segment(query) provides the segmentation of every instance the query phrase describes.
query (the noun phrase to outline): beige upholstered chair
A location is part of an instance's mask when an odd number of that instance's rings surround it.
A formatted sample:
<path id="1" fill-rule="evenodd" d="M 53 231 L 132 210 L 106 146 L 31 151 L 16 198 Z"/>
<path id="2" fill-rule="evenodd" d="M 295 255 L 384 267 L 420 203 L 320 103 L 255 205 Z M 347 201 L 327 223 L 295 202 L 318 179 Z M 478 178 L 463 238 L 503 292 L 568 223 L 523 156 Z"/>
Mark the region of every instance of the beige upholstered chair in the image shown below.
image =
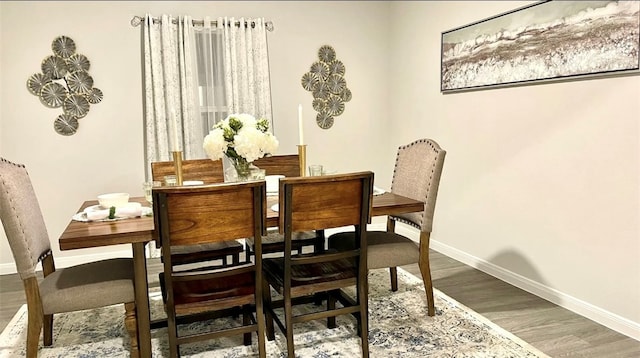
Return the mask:
<path id="1" fill-rule="evenodd" d="M 18 272 L 23 282 L 28 306 L 27 349 L 27 358 L 37 358 L 39 337 L 44 325 L 43 343 L 45 347 L 52 345 L 53 314 L 94 308 L 123 303 L 125 308 L 125 326 L 131 337 L 131 357 L 138 357 L 138 342 L 136 324 L 136 311 L 134 301 L 133 272 L 133 264 L 131 259 L 109 259 L 56 270 L 47 231 L 35 193 L 25 167 L 0 158 L 0 215 L 16 264 Z M 36 272 L 36 266 L 41 260 L 44 277 L 39 283 Z"/>
<path id="2" fill-rule="evenodd" d="M 428 305 L 428 314 L 432 317 L 435 313 L 429 258 L 429 248 L 430 234 L 432 230 L 434 212 L 439 183 L 446 153 L 435 141 L 428 139 L 421 139 L 404 146 L 399 147 L 397 154 L 391 189 L 393 193 L 425 202 L 424 211 L 388 217 L 386 232 L 374 231 L 368 232 L 368 268 L 373 269 L 390 267 L 392 291 L 397 291 L 397 267 L 409 264 L 418 263 L 420 268 L 427 297 Z M 353 233 L 347 232 L 333 235 L 329 238 L 329 248 L 346 249 L 353 244 Z M 420 230 L 420 242 L 417 243 L 410 239 L 394 232 L 396 221 L 407 224 Z"/>

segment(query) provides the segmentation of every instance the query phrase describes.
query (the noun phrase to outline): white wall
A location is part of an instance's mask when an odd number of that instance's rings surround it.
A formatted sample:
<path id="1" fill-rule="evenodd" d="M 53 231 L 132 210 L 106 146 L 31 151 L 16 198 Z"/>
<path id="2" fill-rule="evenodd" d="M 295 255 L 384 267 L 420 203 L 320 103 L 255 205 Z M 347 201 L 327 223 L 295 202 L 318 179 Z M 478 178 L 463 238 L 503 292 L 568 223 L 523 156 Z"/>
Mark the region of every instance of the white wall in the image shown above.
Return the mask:
<path id="1" fill-rule="evenodd" d="M 82 201 L 108 191 L 123 190 L 141 196 L 140 182 L 144 181 L 140 65 L 140 29 L 129 26 L 132 15 L 189 14 L 197 18 L 206 16 L 261 16 L 273 21 L 276 31 L 269 33 L 275 131 L 281 142 L 281 153 L 295 153 L 297 137 L 296 104 L 304 104 L 309 162 L 319 162 L 339 170 L 374 169 L 378 186 L 389 187 L 396 147 L 423 136 L 436 139 L 448 152 L 434 222 L 433 247 L 520 285 L 630 335 L 639 337 L 640 307 L 640 189 L 639 156 L 640 80 L 638 76 L 539 85 L 444 95 L 439 92 L 440 32 L 522 6 L 528 2 L 363 2 L 205 2 L 4 2 L 0 3 L 0 155 L 27 165 L 40 201 L 59 265 L 75 260 L 78 255 L 112 255 L 129 249 L 125 247 L 59 252 L 56 240 Z M 106 97 L 82 119 L 79 133 L 65 138 L 53 132 L 52 121 L 61 111 L 45 108 L 26 88 L 26 78 L 38 71 L 41 60 L 50 53 L 50 42 L 62 33 L 71 37 L 92 63 L 90 73 Z M 310 93 L 301 88 L 300 79 L 315 59 L 318 47 L 331 44 L 347 68 L 345 77 L 354 97 L 331 130 L 322 130 L 314 124 Z M 0 270 L 14 269 L 3 231 L 0 236 Z"/>
<path id="2" fill-rule="evenodd" d="M 448 152 L 442 176 L 432 238 L 434 247 L 483 269 L 520 283 L 554 301 L 616 327 L 640 339 L 640 126 L 640 76 L 635 76 L 526 86 L 442 95 L 439 91 L 441 32 L 524 6 L 531 2 L 472 2 L 409 1 L 393 3 L 391 16 L 395 19 L 391 39 L 391 90 L 390 113 L 402 114 L 402 122 L 391 127 L 394 144 L 407 142 L 417 137 L 434 137 Z"/>
<path id="3" fill-rule="evenodd" d="M 389 151 L 385 148 L 388 86 L 386 47 L 389 33 L 384 25 L 389 6 L 387 2 L 221 2 L 205 1 L 111 2 L 107 1 L 85 2 L 1 2 L 0 6 L 0 29 L 1 37 L 0 70 L 2 74 L 0 104 L 0 156 L 27 166 L 43 212 L 58 264 L 61 268 L 78 255 L 97 255 L 86 259 L 130 252 L 127 246 L 64 252 L 58 250 L 57 239 L 83 201 L 105 192 L 123 191 L 142 196 L 141 184 L 144 180 L 140 28 L 130 26 L 133 15 L 189 14 L 195 18 L 207 16 L 263 17 L 274 22 L 275 31 L 268 33 L 274 116 L 275 134 L 280 141 L 280 154 L 296 153 L 298 140 L 297 105 L 303 103 L 308 162 L 322 164 L 339 171 L 368 169 L 376 172 L 379 185 L 389 186 L 392 164 L 375 160 Z M 41 61 L 51 53 L 51 41 L 59 35 L 67 35 L 75 41 L 78 53 L 84 54 L 91 62 L 90 74 L 94 79 L 94 85 L 104 92 L 103 102 L 92 106 L 88 115 L 80 120 L 79 130 L 74 136 L 64 137 L 54 132 L 52 123 L 62 110 L 47 108 L 25 88 L 28 76 L 40 71 Z M 317 59 L 317 50 L 324 44 L 330 44 L 346 67 L 345 79 L 354 96 L 330 130 L 324 130 L 315 125 L 315 111 L 311 108 L 312 95 L 301 87 L 301 77 Z M 0 272 L 4 273 L 16 270 L 3 232 L 0 230 Z"/>

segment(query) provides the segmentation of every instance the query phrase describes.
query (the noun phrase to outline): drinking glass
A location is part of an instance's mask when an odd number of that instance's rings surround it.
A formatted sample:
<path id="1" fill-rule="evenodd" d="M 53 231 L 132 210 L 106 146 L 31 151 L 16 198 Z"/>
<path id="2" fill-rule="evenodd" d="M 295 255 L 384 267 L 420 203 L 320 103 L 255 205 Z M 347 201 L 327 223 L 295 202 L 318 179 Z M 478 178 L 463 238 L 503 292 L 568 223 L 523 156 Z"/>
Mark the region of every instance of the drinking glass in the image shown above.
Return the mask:
<path id="1" fill-rule="evenodd" d="M 177 184 L 177 179 L 176 175 L 168 175 L 164 177 L 164 184 L 167 186 L 176 186 Z"/>
<path id="2" fill-rule="evenodd" d="M 161 186 L 161 182 L 157 181 L 154 181 L 150 182 L 144 182 L 143 185 L 144 195 L 146 200 L 151 204 L 152 204 L 152 188 L 154 187 Z"/>
<path id="3" fill-rule="evenodd" d="M 312 176 L 321 176 L 323 171 L 323 166 L 321 165 L 310 165 L 309 168 L 309 175 Z"/>

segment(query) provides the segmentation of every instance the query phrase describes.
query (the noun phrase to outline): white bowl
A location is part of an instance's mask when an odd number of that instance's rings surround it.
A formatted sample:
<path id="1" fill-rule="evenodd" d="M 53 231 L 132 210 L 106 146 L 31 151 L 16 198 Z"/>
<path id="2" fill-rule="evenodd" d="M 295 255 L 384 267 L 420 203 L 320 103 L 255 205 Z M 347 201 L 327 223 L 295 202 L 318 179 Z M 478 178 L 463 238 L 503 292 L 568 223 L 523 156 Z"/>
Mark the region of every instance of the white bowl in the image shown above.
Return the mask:
<path id="1" fill-rule="evenodd" d="M 129 198 L 129 193 L 108 193 L 97 196 L 100 205 L 104 208 L 119 207 L 127 205 Z"/>

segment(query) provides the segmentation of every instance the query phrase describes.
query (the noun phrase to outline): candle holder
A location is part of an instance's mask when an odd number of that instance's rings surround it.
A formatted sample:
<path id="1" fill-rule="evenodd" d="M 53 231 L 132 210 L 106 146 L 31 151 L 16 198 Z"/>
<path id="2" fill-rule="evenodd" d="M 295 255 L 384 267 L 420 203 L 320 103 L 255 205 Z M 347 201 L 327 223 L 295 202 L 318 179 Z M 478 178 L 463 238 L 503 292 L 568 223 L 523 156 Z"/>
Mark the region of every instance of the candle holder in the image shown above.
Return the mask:
<path id="1" fill-rule="evenodd" d="M 176 185 L 180 186 L 183 185 L 183 181 L 182 160 L 182 151 L 173 151 L 172 154 L 173 154 L 173 158 L 174 166 L 176 177 Z"/>
<path id="2" fill-rule="evenodd" d="M 306 148 L 307 146 L 303 144 L 299 144 L 301 145 L 297 145 L 298 149 L 299 160 L 300 172 L 300 176 L 302 177 L 306 176 Z"/>

